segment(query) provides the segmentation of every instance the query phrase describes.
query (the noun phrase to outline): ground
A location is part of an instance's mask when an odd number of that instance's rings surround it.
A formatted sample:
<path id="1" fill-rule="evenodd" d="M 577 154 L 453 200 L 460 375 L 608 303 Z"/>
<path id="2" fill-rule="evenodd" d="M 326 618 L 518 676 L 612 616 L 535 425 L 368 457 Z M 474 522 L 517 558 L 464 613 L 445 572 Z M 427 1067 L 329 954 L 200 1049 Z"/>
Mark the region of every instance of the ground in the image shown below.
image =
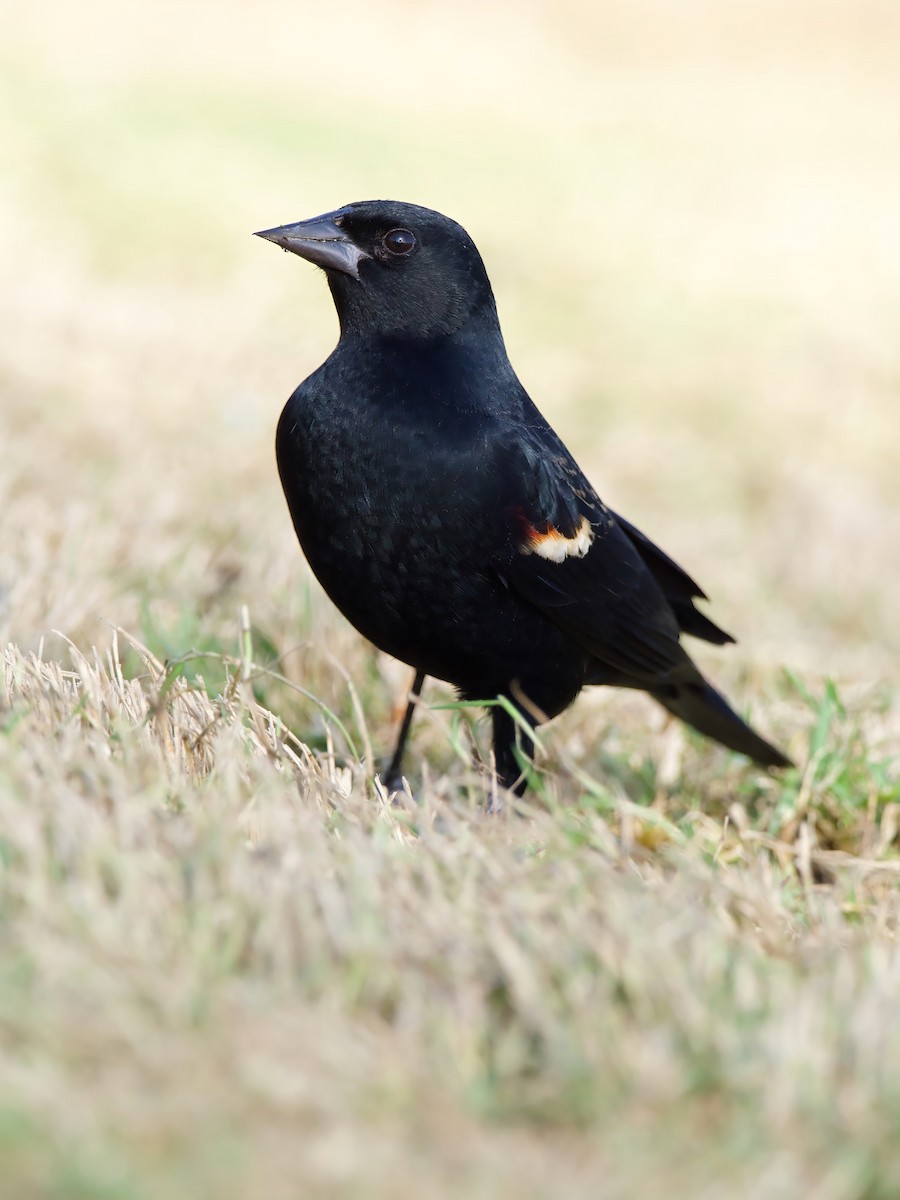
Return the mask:
<path id="1" fill-rule="evenodd" d="M 0 640 L 0 1191 L 11 1198 L 280 1197 L 740 1197 L 893 1200 L 900 1192 L 900 1028 L 897 1005 L 900 502 L 900 231 L 900 18 L 890 2 L 702 0 L 495 5 L 347 1 L 336 9 L 282 0 L 161 3 L 48 2 L 7 15 L 0 55 L 0 432 Z M 674 724 L 642 697 L 597 690 L 542 732 L 538 771 L 526 800 L 489 817 L 486 725 L 433 683 L 413 733 L 409 794 L 390 804 L 374 776 L 392 738 L 411 673 L 363 643 L 317 589 L 295 543 L 274 468 L 273 431 L 283 400 L 334 345 L 337 321 L 321 274 L 249 233 L 378 195 L 434 205 L 463 222 L 484 252 L 516 370 L 606 499 L 696 575 L 738 646 L 696 652 L 738 707 L 797 760 L 797 770 L 771 776 Z"/>

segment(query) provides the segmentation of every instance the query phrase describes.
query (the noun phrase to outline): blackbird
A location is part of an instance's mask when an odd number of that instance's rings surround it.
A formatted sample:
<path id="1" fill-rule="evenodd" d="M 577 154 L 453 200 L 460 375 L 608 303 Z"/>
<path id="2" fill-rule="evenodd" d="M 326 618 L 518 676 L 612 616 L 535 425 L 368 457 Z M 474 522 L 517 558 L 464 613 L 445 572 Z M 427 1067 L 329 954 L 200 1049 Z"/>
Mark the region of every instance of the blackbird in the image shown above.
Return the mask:
<path id="1" fill-rule="evenodd" d="M 587 684 L 641 689 L 698 731 L 768 767 L 788 766 L 790 761 L 746 724 L 700 672 L 678 640 L 683 633 L 720 645 L 734 640 L 694 606 L 705 595 L 689 575 L 633 525 L 604 505 L 566 447 L 530 399 L 508 360 L 489 279 L 476 246 L 461 225 L 435 211 L 408 203 L 371 200 L 257 234 L 324 269 L 337 311 L 341 336 L 331 356 L 296 389 L 280 416 L 276 444 L 279 473 L 297 537 L 313 571 L 332 601 L 366 639 L 415 669 L 413 691 L 386 779 L 396 782 L 415 701 L 427 675 L 449 681 L 465 700 L 492 701 L 494 760 L 500 784 L 524 792 L 531 739 L 518 734 L 562 712 Z"/>

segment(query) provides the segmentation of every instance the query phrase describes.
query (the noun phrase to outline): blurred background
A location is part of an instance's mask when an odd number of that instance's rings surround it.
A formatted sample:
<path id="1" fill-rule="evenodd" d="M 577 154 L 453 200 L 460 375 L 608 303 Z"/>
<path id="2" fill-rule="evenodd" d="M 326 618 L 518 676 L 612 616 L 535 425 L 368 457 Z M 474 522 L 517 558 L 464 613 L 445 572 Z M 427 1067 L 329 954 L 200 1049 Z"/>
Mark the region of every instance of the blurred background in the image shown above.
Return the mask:
<path id="1" fill-rule="evenodd" d="M 368 198 L 398 198 L 438 208 L 462 222 L 480 247 L 494 285 L 511 357 L 523 381 L 609 502 L 661 543 L 715 598 L 714 618 L 742 639 L 725 670 L 793 668 L 833 675 L 865 690 L 894 677 L 900 649 L 900 70 L 900 8 L 890 0 L 683 0 L 535 0 L 525 3 L 237 0 L 45 0 L 39 5 L 5 5 L 0 62 L 0 510 L 0 633 L 31 649 L 56 628 L 83 644 L 103 643 L 116 622 L 174 652 L 230 634 L 241 601 L 278 650 L 323 639 L 335 661 L 350 662 L 359 640 L 322 601 L 300 558 L 277 481 L 272 448 L 275 423 L 286 396 L 332 349 L 338 328 L 322 274 L 250 237 L 250 232 Z"/>

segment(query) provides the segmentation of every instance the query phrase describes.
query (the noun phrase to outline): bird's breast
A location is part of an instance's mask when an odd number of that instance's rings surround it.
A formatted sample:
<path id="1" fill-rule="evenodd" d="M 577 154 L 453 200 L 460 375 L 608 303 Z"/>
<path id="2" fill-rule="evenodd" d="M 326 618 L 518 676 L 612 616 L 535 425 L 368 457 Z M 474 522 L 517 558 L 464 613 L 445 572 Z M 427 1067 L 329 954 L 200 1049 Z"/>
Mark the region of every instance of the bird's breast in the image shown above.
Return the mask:
<path id="1" fill-rule="evenodd" d="M 387 608 L 407 609 L 416 591 L 446 587 L 448 600 L 474 585 L 472 581 L 489 570 L 485 547 L 491 544 L 495 514 L 489 499 L 490 473 L 480 436 L 401 419 L 396 412 L 348 403 L 328 396 L 312 402 L 309 397 L 295 394 L 282 415 L 277 441 L 279 471 L 296 532 L 312 568 L 339 607 L 357 606 L 359 595 L 377 590 Z"/>

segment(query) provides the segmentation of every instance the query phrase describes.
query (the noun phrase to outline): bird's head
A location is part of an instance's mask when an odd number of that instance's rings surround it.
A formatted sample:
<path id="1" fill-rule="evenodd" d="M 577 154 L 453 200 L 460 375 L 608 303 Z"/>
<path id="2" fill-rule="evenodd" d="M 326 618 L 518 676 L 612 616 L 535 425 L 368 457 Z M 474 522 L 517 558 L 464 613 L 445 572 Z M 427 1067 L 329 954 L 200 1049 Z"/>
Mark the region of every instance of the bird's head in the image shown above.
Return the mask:
<path id="1" fill-rule="evenodd" d="M 343 333 L 408 340 L 436 339 L 459 331 L 477 314 L 496 322 L 496 313 L 490 284 L 479 251 L 461 225 L 435 211 L 412 204 L 386 201 L 367 201 L 349 205 L 319 217 L 259 232 L 261 236 L 325 269 Z"/>

